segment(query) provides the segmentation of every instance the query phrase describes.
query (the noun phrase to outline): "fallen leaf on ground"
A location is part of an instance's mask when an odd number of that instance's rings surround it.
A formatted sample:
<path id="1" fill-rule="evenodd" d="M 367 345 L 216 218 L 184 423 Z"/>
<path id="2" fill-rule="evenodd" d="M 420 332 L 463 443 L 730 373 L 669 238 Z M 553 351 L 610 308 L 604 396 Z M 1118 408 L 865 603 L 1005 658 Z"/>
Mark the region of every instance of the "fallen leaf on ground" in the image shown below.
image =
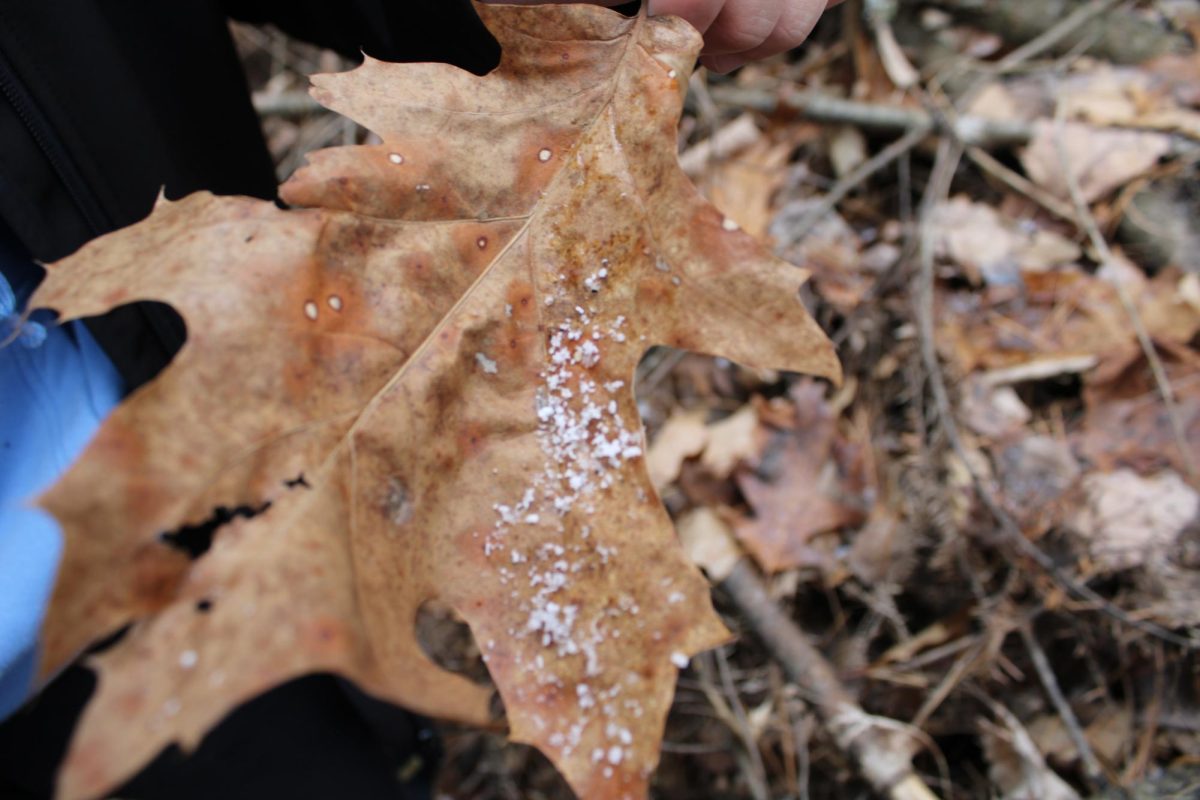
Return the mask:
<path id="1" fill-rule="evenodd" d="M 1093 202 L 1144 173 L 1170 152 L 1171 142 L 1169 135 L 1152 132 L 1098 128 L 1077 123 L 1067 123 L 1061 126 L 1062 145 L 1060 150 L 1058 125 L 1047 120 L 1034 123 L 1034 134 L 1030 144 L 1021 151 L 1020 158 L 1026 172 L 1034 182 L 1063 199 L 1070 199 L 1069 179 L 1074 179 L 1085 202 Z"/>
<path id="2" fill-rule="evenodd" d="M 1037 538 L 1058 521 L 1063 509 L 1065 497 L 1080 478 L 1081 470 L 1067 443 L 1048 436 L 1028 435 L 997 450 L 994 455 L 1001 491 L 1001 500 L 1029 538 Z"/>
<path id="3" fill-rule="evenodd" d="M 1173 471 L 1143 478 L 1127 468 L 1110 473 L 1095 473 L 1084 478 L 1086 501 L 1072 521 L 1072 527 L 1087 541 L 1089 555 L 1101 570 L 1110 571 L 1144 566 L 1170 549 L 1176 538 L 1200 511 L 1200 496 Z"/>
<path id="4" fill-rule="evenodd" d="M 444 65 L 367 63 L 350 73 L 316 77 L 316 98 L 378 133 L 383 143 L 321 150 L 282 190 L 291 212 L 266 202 L 201 194 L 158 204 L 147 221 L 101 238 L 55 266 L 32 302 L 74 318 L 142 298 L 172 303 L 188 324 L 188 341 L 168 370 L 118 408 L 68 475 L 40 500 L 62 523 L 67 547 L 44 629 L 41 675 L 50 676 L 95 639 L 133 622 L 123 641 L 93 659 L 100 683 L 76 730 L 57 786 L 61 798 L 103 794 L 173 741 L 188 749 L 236 705 L 291 678 L 316 671 L 340 672 L 373 695 L 428 714 L 478 722 L 486 719 L 489 691 L 436 666 L 417 644 L 413 623 L 425 602 L 440 600 L 467 622 L 503 699 L 514 740 L 534 744 L 549 756 L 580 796 L 602 800 L 645 796 L 681 660 L 726 639 L 703 576 L 687 562 L 643 465 L 644 442 L 632 388 L 635 365 L 653 343 L 693 349 L 764 367 L 838 375 L 833 350 L 797 300 L 804 273 L 775 259 L 700 197 L 677 166 L 675 130 L 701 37 L 676 17 L 630 18 L 590 6 L 477 6 L 504 49 L 501 65 L 483 78 Z M 196 528 L 221 507 L 260 512 L 211 529 Z"/>
<path id="5" fill-rule="evenodd" d="M 1135 328 L 1112 283 L 1070 267 L 1044 273 L 1023 273 L 1017 286 L 989 287 L 982 292 L 946 292 L 940 295 L 938 344 L 964 371 L 1008 369 L 1040 362 L 1078 369 L 1077 357 L 1108 357 L 1136 344 Z M 1188 341 L 1200 328 L 1200 313 L 1185 293 L 1186 280 L 1167 270 L 1129 291 L 1149 334 L 1157 340 L 1180 343 Z"/>
<path id="6" fill-rule="evenodd" d="M 753 404 L 747 404 L 733 414 L 710 425 L 708 431 L 708 442 L 701 457 L 701 463 L 712 476 L 722 478 L 728 477 L 740 462 L 754 458 L 761 450 L 763 443 L 760 433 L 760 427 L 758 414 Z"/>
<path id="7" fill-rule="evenodd" d="M 1095 755 L 1107 763 L 1118 763 L 1123 750 L 1127 747 L 1134 732 L 1134 720 L 1127 708 L 1109 708 L 1088 725 L 1083 732 Z M 1028 726 L 1028 731 L 1039 749 L 1049 760 L 1068 767 L 1079 760 L 1079 753 L 1061 717 L 1055 714 L 1047 714 L 1033 720 Z"/>
<path id="8" fill-rule="evenodd" d="M 1084 502 L 1070 521 L 1070 527 L 1085 542 L 1090 559 L 1102 573 L 1132 569 L 1142 596 L 1138 601 L 1139 615 L 1155 617 L 1173 626 L 1200 625 L 1200 608 L 1194 600 L 1200 595 L 1200 570 L 1179 558 L 1194 527 L 1200 519 L 1200 495 L 1174 472 L 1168 471 L 1145 477 L 1125 468 L 1110 473 L 1094 473 L 1083 480 Z"/>
<path id="9" fill-rule="evenodd" d="M 1028 408 L 1010 386 L 990 386 L 979 380 L 977 376 L 971 376 L 965 384 L 961 405 L 961 411 L 965 423 L 976 433 L 994 440 L 1001 439 L 1016 433 L 1032 418 Z"/>
<path id="10" fill-rule="evenodd" d="M 835 210 L 823 215 L 803 237 L 797 239 L 792 232 L 820 203 L 819 198 L 803 198 L 788 202 L 779 210 L 769 228 L 769 234 L 778 245 L 779 254 L 792 263 L 803 264 L 813 273 L 813 284 L 822 299 L 845 314 L 859 305 L 870 290 L 876 276 L 866 271 L 858 233 Z"/>
<path id="11" fill-rule="evenodd" d="M 1141 350 L 1131 345 L 1107 355 L 1086 383 L 1084 393 L 1085 414 L 1082 427 L 1076 438 L 1080 453 L 1098 467 L 1108 470 L 1124 465 L 1145 473 L 1169 466 L 1185 476 L 1191 476 L 1191 469 L 1200 454 L 1200 355 L 1186 347 L 1159 342 L 1158 353 L 1174 398 L 1177 417 L 1183 434 L 1182 441 L 1178 436 L 1151 370 Z"/>
<path id="12" fill-rule="evenodd" d="M 854 476 L 843 475 L 843 466 L 835 456 L 837 421 L 830 413 L 824 398 L 824 387 L 815 382 L 794 387 L 792 394 L 797 406 L 797 426 L 794 432 L 780 433 L 760 458 L 760 469 L 766 465 L 767 476 L 744 470 L 737 474 L 737 483 L 755 515 L 735 526 L 737 537 L 765 571 L 776 572 L 796 567 L 824 564 L 827 559 L 810 544 L 814 536 L 864 521 L 863 510 L 847 504 L 854 494 Z"/>
<path id="13" fill-rule="evenodd" d="M 709 428 L 704 424 L 705 411 L 678 411 L 668 418 L 650 444 L 646 457 L 646 467 L 652 483 L 658 491 L 678 479 L 683 462 L 687 459 L 697 455 L 703 451 L 709 440 Z"/>
<path id="14" fill-rule="evenodd" d="M 702 507 L 688 512 L 677 520 L 676 527 L 684 550 L 692 562 L 703 569 L 713 582 L 720 582 L 728 576 L 741 556 L 741 551 L 738 547 L 729 524 L 713 509 Z"/>
<path id="15" fill-rule="evenodd" d="M 734 156 L 717 164 L 705 174 L 701 186 L 714 205 L 751 235 L 760 239 L 765 236 L 773 215 L 772 200 L 785 178 L 787 162 L 796 145 L 791 141 L 775 141 L 762 134 L 759 139 Z"/>
<path id="16" fill-rule="evenodd" d="M 1161 87 L 1149 71 L 1131 68 L 1117 68 L 1104 64 L 1098 64 L 1092 69 L 1070 75 L 1062 83 L 1059 94 L 1067 117 L 1100 126 L 1124 126 L 1175 132 L 1200 139 L 1200 113 L 1179 106 L 1169 91 Z"/>
<path id="17" fill-rule="evenodd" d="M 1076 261 L 1082 254 L 1080 248 L 1068 239 L 1044 229 L 1022 231 L 1015 222 L 1003 218 L 995 208 L 987 204 L 974 202 L 963 196 L 957 196 L 936 208 L 932 217 L 936 232 L 936 247 L 939 255 L 963 268 L 967 276 L 975 283 L 1008 284 L 1015 282 L 1023 271 L 1041 272 Z"/>
<path id="18" fill-rule="evenodd" d="M 1078 793 L 1049 767 L 1030 734 L 1013 714 L 1001 706 L 993 705 L 993 709 L 1001 719 L 999 724 L 982 721 L 982 737 L 985 754 L 989 763 L 989 777 L 999 789 L 1004 800 L 1080 800 Z"/>

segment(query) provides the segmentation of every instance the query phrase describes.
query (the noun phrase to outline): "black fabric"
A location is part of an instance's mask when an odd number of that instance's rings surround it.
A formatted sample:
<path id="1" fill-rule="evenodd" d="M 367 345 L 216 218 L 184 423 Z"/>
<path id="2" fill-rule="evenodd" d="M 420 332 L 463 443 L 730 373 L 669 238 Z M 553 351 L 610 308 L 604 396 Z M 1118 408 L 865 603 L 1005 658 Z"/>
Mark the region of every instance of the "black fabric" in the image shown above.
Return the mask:
<path id="1" fill-rule="evenodd" d="M 466 0 L 46 0 L 0 0 L 0 217 L 35 259 L 46 262 L 66 256 L 94 237 L 145 218 L 160 190 L 173 199 L 201 189 L 273 199 L 276 187 L 273 169 L 227 26 L 228 17 L 273 24 L 290 33 L 356 57 L 361 50 L 384 60 L 442 60 L 482 74 L 495 65 L 499 50 Z M 413 755 L 432 763 L 430 731 L 421 720 L 365 697 L 334 676 L 311 676 L 288 684 L 241 708 L 209 735 L 191 758 L 167 751 L 118 794 L 127 798 L 360 798 L 364 800 L 425 797 L 420 781 L 401 783 L 397 774 L 412 778 Z M 0 727 L 0 800 L 48 797 L 53 775 L 78 714 L 93 689 L 90 672 L 74 666 Z M 138 302 L 89 323 L 132 390 L 156 375 L 184 342 L 180 317 L 163 305 Z"/>
<path id="2" fill-rule="evenodd" d="M 277 797 L 292 800 L 326 800 L 343 797 L 358 800 L 429 800 L 434 768 L 440 756 L 431 727 L 400 710 L 367 697 L 352 686 L 330 675 L 312 675 L 292 681 L 245 704 L 220 723 L 187 758 L 176 748 L 167 749 L 133 779 L 110 795 L 125 800 L 260 800 Z M 94 688 L 95 680 L 89 671 L 73 666 L 24 709 L 0 726 L 0 797 L 4 800 L 46 800 L 52 796 L 55 771 L 67 747 L 70 730 Z"/>
<path id="3" fill-rule="evenodd" d="M 466 0 L 176 0 L 156 4 L 133 0 L 0 0 L 0 89 L 0 146 L 0 214 L 37 260 L 49 261 L 64 257 L 95 236 L 145 218 L 161 188 L 172 199 L 199 190 L 274 198 L 274 173 L 227 26 L 228 15 L 254 22 L 271 22 L 293 34 L 354 56 L 363 51 L 384 60 L 439 60 L 484 73 L 498 60 L 498 48 Z M 90 326 L 133 390 L 158 372 L 184 340 L 180 319 L 162 309 L 144 305 L 120 310 Z"/>

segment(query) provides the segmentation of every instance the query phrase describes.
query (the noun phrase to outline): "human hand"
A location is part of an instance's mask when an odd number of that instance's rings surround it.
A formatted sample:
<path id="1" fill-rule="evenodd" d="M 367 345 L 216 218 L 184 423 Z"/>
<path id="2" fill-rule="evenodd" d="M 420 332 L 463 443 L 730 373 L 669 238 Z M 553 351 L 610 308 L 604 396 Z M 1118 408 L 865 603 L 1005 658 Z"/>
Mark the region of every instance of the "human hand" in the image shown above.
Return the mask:
<path id="1" fill-rule="evenodd" d="M 837 4 L 842 0 L 643 0 L 648 3 L 650 15 L 677 15 L 687 20 L 705 36 L 701 62 L 712 71 L 724 73 L 753 60 L 762 59 L 794 48 L 806 39 L 825 10 Z M 580 0 L 488 0 L 488 2 L 507 2 L 519 4 L 535 4 L 549 2 L 576 2 Z M 587 0 L 596 4 L 610 6 L 623 4 L 627 0 Z"/>

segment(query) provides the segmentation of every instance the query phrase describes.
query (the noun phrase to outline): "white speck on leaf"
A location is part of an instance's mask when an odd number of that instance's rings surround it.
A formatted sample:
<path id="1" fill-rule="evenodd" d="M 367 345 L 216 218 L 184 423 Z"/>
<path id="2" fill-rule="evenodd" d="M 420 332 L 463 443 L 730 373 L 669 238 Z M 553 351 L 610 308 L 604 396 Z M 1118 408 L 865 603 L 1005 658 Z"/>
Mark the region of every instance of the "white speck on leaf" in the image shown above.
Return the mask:
<path id="1" fill-rule="evenodd" d="M 497 374 L 498 370 L 496 361 L 487 357 L 484 353 L 478 352 L 475 355 L 475 360 L 483 371 L 488 374 Z"/>

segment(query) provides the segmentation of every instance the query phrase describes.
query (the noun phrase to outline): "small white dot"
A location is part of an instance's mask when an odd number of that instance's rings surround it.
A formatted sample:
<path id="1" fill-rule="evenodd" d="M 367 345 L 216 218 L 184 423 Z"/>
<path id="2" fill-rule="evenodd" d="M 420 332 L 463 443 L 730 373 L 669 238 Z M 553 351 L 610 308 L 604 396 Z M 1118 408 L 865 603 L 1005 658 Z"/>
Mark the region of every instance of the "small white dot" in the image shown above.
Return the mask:
<path id="1" fill-rule="evenodd" d="M 343 302 L 339 295 L 330 295 L 327 301 L 330 308 L 339 313 L 343 307 Z"/>
<path id="2" fill-rule="evenodd" d="M 544 148 L 539 152 L 538 157 L 539 161 L 546 162 L 550 160 L 552 156 L 552 151 L 548 148 Z"/>
<path id="3" fill-rule="evenodd" d="M 677 287 L 681 286 L 681 278 L 677 276 L 672 276 L 671 281 L 673 285 Z"/>
<path id="4" fill-rule="evenodd" d="M 739 224 L 731 218 L 725 217 L 722 223 L 722 228 L 727 231 L 736 231 L 740 229 Z"/>
<path id="5" fill-rule="evenodd" d="M 676 651 L 671 654 L 671 661 L 677 668 L 682 669 L 686 668 L 688 666 L 690 659 L 686 654 Z"/>
<path id="6" fill-rule="evenodd" d="M 388 157 L 390 162 L 394 164 L 399 165 L 403 164 L 405 160 L 401 154 L 397 153 L 391 153 Z"/>
<path id="7" fill-rule="evenodd" d="M 190 669 L 194 667 L 198 660 L 198 655 L 196 651 L 192 650 L 187 650 L 180 654 L 179 663 L 180 667 L 184 669 Z"/>
<path id="8" fill-rule="evenodd" d="M 668 77 L 673 79 L 677 77 L 677 72 L 675 69 L 671 69 L 668 73 Z"/>
<path id="9" fill-rule="evenodd" d="M 482 237 L 482 236 L 477 239 L 477 245 L 480 250 L 486 249 L 488 242 L 487 237 Z"/>
<path id="10" fill-rule="evenodd" d="M 417 192 L 422 193 L 428 192 L 431 188 L 430 184 L 424 183 L 420 183 L 422 184 L 417 184 L 415 188 Z"/>
<path id="11" fill-rule="evenodd" d="M 312 300 L 305 302 L 304 309 L 305 316 L 312 321 L 316 321 L 319 313 L 317 304 Z"/>

